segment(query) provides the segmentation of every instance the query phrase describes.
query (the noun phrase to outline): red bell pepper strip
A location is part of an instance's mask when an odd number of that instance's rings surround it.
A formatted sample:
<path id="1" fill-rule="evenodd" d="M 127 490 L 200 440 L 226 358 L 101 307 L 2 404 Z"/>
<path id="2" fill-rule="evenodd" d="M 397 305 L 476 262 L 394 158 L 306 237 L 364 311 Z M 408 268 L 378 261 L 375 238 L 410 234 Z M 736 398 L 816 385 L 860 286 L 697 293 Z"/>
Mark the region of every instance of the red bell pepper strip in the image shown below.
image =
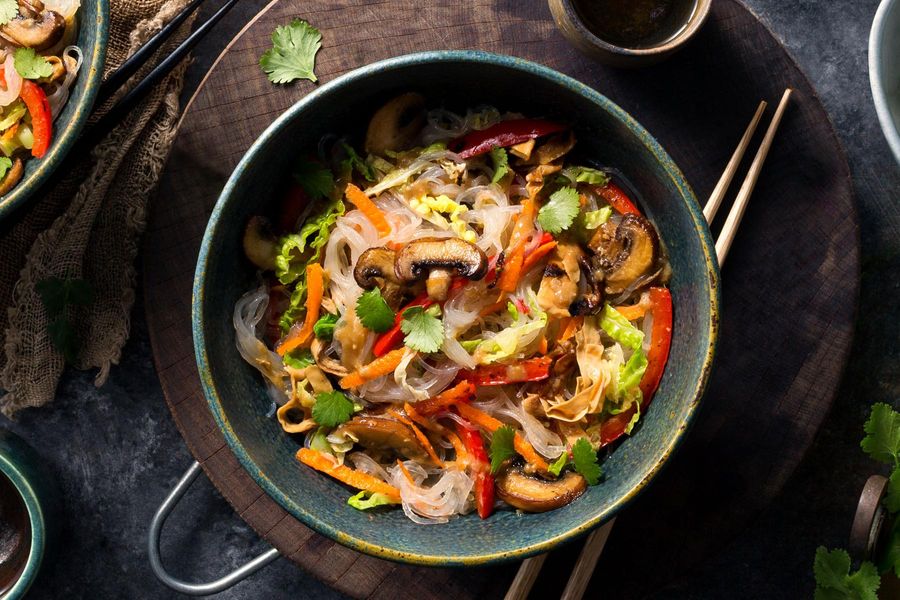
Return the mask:
<path id="1" fill-rule="evenodd" d="M 451 144 L 451 149 L 456 149 L 461 158 L 466 159 L 490 152 L 495 147 L 509 147 L 533 139 L 566 130 L 566 126 L 555 122 L 538 119 L 514 119 L 500 122 L 483 130 L 473 131 Z"/>
<path id="2" fill-rule="evenodd" d="M 427 293 L 423 292 L 409 303 L 401 308 L 396 315 L 393 327 L 382 335 L 378 337 L 373 347 L 373 353 L 376 357 L 380 357 L 401 345 L 404 335 L 401 329 L 401 323 L 403 319 L 403 313 L 409 308 L 420 306 L 426 309 L 435 304 L 436 302 L 428 297 Z M 459 290 L 466 285 L 468 280 L 462 277 L 457 277 L 452 281 L 450 289 L 448 293 L 448 297 L 453 295 Z"/>
<path id="3" fill-rule="evenodd" d="M 510 365 L 503 364 L 485 365 L 480 366 L 473 370 L 468 370 L 460 372 L 460 378 L 468 381 L 478 387 L 504 385 L 514 383 L 540 381 L 549 377 L 549 370 L 553 360 L 549 357 L 541 357 L 521 361 Z"/>
<path id="4" fill-rule="evenodd" d="M 663 375 L 670 349 L 673 321 L 673 314 L 671 292 L 666 288 L 654 287 L 649 289 L 650 310 L 653 320 L 650 347 L 648 353 L 648 364 L 639 386 L 642 393 L 641 412 L 645 411 L 649 405 Z M 611 417 L 601 425 L 601 447 L 611 443 L 623 435 L 635 412 L 634 406 L 627 411 Z"/>
<path id="5" fill-rule="evenodd" d="M 46 94 L 38 85 L 31 81 L 24 80 L 20 95 L 26 106 L 31 116 L 34 139 L 32 154 L 36 159 L 44 156 L 49 148 L 52 138 L 52 119 L 50 107 Z"/>
<path id="6" fill-rule="evenodd" d="M 474 483 L 477 512 L 482 519 L 486 519 L 493 512 L 495 492 L 494 479 L 490 472 L 490 461 L 486 452 L 483 439 L 478 429 L 473 426 L 466 427 L 458 424 L 457 429 L 469 455 L 470 461 L 474 476 Z"/>
<path id="7" fill-rule="evenodd" d="M 615 210 L 622 215 L 630 213 L 640 215 L 640 212 L 628 196 L 620 187 L 610 181 L 608 184 L 602 187 L 595 188 L 595 192 L 599 195 Z"/>

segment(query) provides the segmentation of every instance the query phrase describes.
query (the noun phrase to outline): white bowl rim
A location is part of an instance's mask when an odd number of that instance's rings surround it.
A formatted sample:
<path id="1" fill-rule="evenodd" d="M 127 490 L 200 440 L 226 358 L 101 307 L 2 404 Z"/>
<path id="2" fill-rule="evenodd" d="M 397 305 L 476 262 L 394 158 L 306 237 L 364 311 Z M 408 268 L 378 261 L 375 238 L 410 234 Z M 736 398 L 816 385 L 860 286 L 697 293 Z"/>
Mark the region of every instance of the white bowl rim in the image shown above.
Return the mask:
<path id="1" fill-rule="evenodd" d="M 895 0 L 882 0 L 875 15 L 869 38 L 868 61 L 870 84 L 877 115 L 883 132 L 898 164 L 900 164 L 900 132 L 888 105 L 886 90 L 883 83 L 882 60 L 882 45 L 888 15 L 893 8 L 900 11 L 900 7 Z"/>

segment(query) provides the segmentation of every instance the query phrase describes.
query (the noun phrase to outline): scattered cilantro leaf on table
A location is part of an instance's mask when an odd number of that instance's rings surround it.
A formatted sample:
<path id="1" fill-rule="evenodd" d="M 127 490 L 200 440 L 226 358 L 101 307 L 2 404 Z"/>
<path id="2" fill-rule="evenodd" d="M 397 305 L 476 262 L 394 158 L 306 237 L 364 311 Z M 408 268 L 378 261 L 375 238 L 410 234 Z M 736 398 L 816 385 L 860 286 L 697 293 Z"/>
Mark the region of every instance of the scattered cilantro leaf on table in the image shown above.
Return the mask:
<path id="1" fill-rule="evenodd" d="M 890 405 L 883 403 L 876 403 L 872 408 L 870 416 L 863 427 L 867 435 L 861 442 L 861 447 L 872 459 L 885 463 L 900 467 L 900 415 Z"/>
<path id="2" fill-rule="evenodd" d="M 443 323 L 431 312 L 425 310 L 420 306 L 407 308 L 403 313 L 403 318 L 401 322 L 401 331 L 405 334 L 404 344 L 411 349 L 426 353 L 437 352 L 442 345 L 444 332 Z"/>
<path id="3" fill-rule="evenodd" d="M 880 577 L 877 570 L 873 564 L 867 561 L 862 563 L 858 571 L 850 573 L 851 561 L 847 552 L 839 549 L 830 551 L 820 546 L 816 552 L 813 570 L 816 581 L 815 600 L 843 600 L 847 599 L 862 600 L 877 600 L 877 591 L 880 585 Z"/>
<path id="4" fill-rule="evenodd" d="M 879 571 L 883 573 L 889 571 L 893 571 L 896 575 L 900 576 L 900 520 L 895 519 L 889 540 L 885 548 L 882 549 L 883 554 L 879 563 Z"/>
<path id="5" fill-rule="evenodd" d="M 573 188 L 564 186 L 552 194 L 549 200 L 540 210 L 538 216 L 538 222 L 545 231 L 553 234 L 557 234 L 571 226 L 580 210 L 580 201 L 578 192 Z"/>
<path id="6" fill-rule="evenodd" d="M 383 333 L 389 330 L 394 326 L 395 314 L 388 305 L 382 296 L 380 289 L 376 287 L 370 290 L 363 292 L 359 297 L 356 304 L 356 313 L 363 325 L 367 328 L 377 333 Z"/>
<path id="7" fill-rule="evenodd" d="M 507 151 L 501 147 L 494 147 L 490 152 L 490 156 L 493 162 L 494 174 L 490 183 L 497 183 L 509 172 L 508 157 Z"/>
<path id="8" fill-rule="evenodd" d="M 306 79 L 316 83 L 317 78 L 314 72 L 316 54 L 321 47 L 321 32 L 302 19 L 295 19 L 290 25 L 277 27 L 272 36 L 273 47 L 265 52 L 260 59 L 259 63 L 264 72 L 268 75 L 270 81 L 277 84 L 282 84 L 301 79 Z"/>
<path id="9" fill-rule="evenodd" d="M 572 453 L 575 470 L 586 479 L 589 485 L 596 485 L 602 475 L 602 470 L 598 462 L 597 454 L 589 441 L 585 438 L 579 438 L 572 447 Z"/>
<path id="10" fill-rule="evenodd" d="M 312 416 L 315 421 L 321 425 L 328 427 L 335 427 L 349 420 L 354 411 L 354 406 L 352 401 L 344 394 L 338 391 L 316 393 L 315 397 L 316 401 L 312 409 Z"/>
<path id="11" fill-rule="evenodd" d="M 37 54 L 33 48 L 19 48 L 15 51 L 14 58 L 14 63 L 15 69 L 22 78 L 34 80 L 52 76 L 53 74 L 53 66 L 45 57 Z"/>
<path id="12" fill-rule="evenodd" d="M 77 359 L 79 340 L 75 330 L 66 313 L 66 307 L 71 306 L 87 306 L 93 302 L 94 294 L 93 290 L 89 283 L 82 279 L 64 280 L 56 277 L 52 277 L 38 282 L 35 287 L 48 314 L 49 320 L 48 335 L 55 349 L 61 353 L 67 362 L 72 363 Z"/>
<path id="13" fill-rule="evenodd" d="M 18 4 L 17 0 L 0 0 L 0 26 L 5 25 L 19 14 L 18 9 Z"/>
<path id="14" fill-rule="evenodd" d="M 514 446 L 515 433 L 511 426 L 505 425 L 494 431 L 490 444 L 491 473 L 496 473 L 502 465 L 504 461 L 515 456 L 516 452 Z"/>

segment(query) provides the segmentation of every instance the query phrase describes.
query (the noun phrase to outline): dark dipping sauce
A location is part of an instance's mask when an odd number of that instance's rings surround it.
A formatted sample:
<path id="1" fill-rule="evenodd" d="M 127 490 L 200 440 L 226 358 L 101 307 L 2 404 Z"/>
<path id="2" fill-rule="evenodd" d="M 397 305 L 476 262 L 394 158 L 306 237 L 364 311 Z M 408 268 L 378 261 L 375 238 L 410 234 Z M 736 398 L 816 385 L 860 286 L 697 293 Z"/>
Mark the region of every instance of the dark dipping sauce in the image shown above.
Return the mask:
<path id="1" fill-rule="evenodd" d="M 6 476 L 0 473 L 0 598 L 4 595 L 18 580 L 24 570 L 30 552 L 31 542 L 31 532 L 28 511 L 23 499 L 14 485 Z"/>
<path id="2" fill-rule="evenodd" d="M 669 41 L 683 31 L 696 6 L 696 0 L 572 0 L 575 8 L 589 30 L 604 41 L 623 48 L 640 49 L 659 45 Z"/>

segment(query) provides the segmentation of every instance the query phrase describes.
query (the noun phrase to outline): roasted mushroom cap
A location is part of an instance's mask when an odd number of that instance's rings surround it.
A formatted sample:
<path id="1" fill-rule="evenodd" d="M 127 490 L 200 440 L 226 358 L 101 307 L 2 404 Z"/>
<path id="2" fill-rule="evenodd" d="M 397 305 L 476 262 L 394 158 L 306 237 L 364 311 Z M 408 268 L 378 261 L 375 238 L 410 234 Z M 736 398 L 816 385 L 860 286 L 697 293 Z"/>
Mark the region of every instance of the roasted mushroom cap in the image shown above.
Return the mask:
<path id="1" fill-rule="evenodd" d="M 358 415 L 335 430 L 336 435 L 350 434 L 362 446 L 369 449 L 385 450 L 395 452 L 407 458 L 421 463 L 430 465 L 434 464 L 426 450 L 418 440 L 411 428 L 396 420 L 378 416 Z"/>
<path id="2" fill-rule="evenodd" d="M 659 252 L 659 241 L 655 228 L 644 218 L 635 214 L 626 214 L 618 226 L 608 222 L 600 227 L 588 245 L 597 253 L 597 263 L 605 272 L 607 294 L 619 294 L 638 278 L 649 273 L 656 268 Z"/>
<path id="3" fill-rule="evenodd" d="M 5 195 L 15 187 L 22 178 L 24 171 L 23 161 L 19 158 L 15 158 L 11 167 L 0 183 L 0 196 Z"/>
<path id="4" fill-rule="evenodd" d="M 245 229 L 243 239 L 243 248 L 248 259 L 259 268 L 265 270 L 275 270 L 275 258 L 277 254 L 277 239 L 273 232 L 271 224 L 267 218 L 255 216 L 250 218 Z"/>
<path id="5" fill-rule="evenodd" d="M 392 99 L 378 110 L 371 119 L 368 127 L 364 146 L 366 151 L 373 154 L 382 155 L 389 150 L 393 151 L 406 149 L 411 145 L 425 124 L 425 99 L 418 93 L 406 93 Z"/>
<path id="6" fill-rule="evenodd" d="M 429 297 L 437 301 L 446 300 L 452 276 L 459 276 L 474 280 L 482 279 L 487 271 L 487 257 L 480 248 L 459 238 L 445 238 L 427 237 L 410 242 L 397 253 L 394 265 L 395 272 L 399 280 L 409 283 L 427 278 L 426 287 Z"/>
<path id="7" fill-rule="evenodd" d="M 556 509 L 570 503 L 582 494 L 586 489 L 587 485 L 585 479 L 577 473 L 570 471 L 560 478 L 554 481 L 543 479 L 539 477 L 526 475 L 519 467 L 512 467 L 496 479 L 496 488 L 498 496 L 503 500 L 514 507 L 527 512 L 544 512 Z"/>
<path id="8" fill-rule="evenodd" d="M 1 27 L 0 32 L 3 37 L 17 45 L 35 49 L 39 51 L 51 47 L 60 40 L 65 30 L 65 19 L 59 14 L 54 11 L 43 10 L 43 5 L 35 2 L 26 2 L 19 0 L 19 15 Z"/>
<path id="9" fill-rule="evenodd" d="M 394 270 L 394 263 L 396 255 L 396 251 L 383 247 L 367 249 L 357 261 L 354 270 L 354 278 L 358 285 L 364 289 L 371 289 L 377 286 L 381 291 L 383 296 L 389 305 L 393 306 L 400 301 L 403 293 L 401 282 L 397 277 Z"/>

